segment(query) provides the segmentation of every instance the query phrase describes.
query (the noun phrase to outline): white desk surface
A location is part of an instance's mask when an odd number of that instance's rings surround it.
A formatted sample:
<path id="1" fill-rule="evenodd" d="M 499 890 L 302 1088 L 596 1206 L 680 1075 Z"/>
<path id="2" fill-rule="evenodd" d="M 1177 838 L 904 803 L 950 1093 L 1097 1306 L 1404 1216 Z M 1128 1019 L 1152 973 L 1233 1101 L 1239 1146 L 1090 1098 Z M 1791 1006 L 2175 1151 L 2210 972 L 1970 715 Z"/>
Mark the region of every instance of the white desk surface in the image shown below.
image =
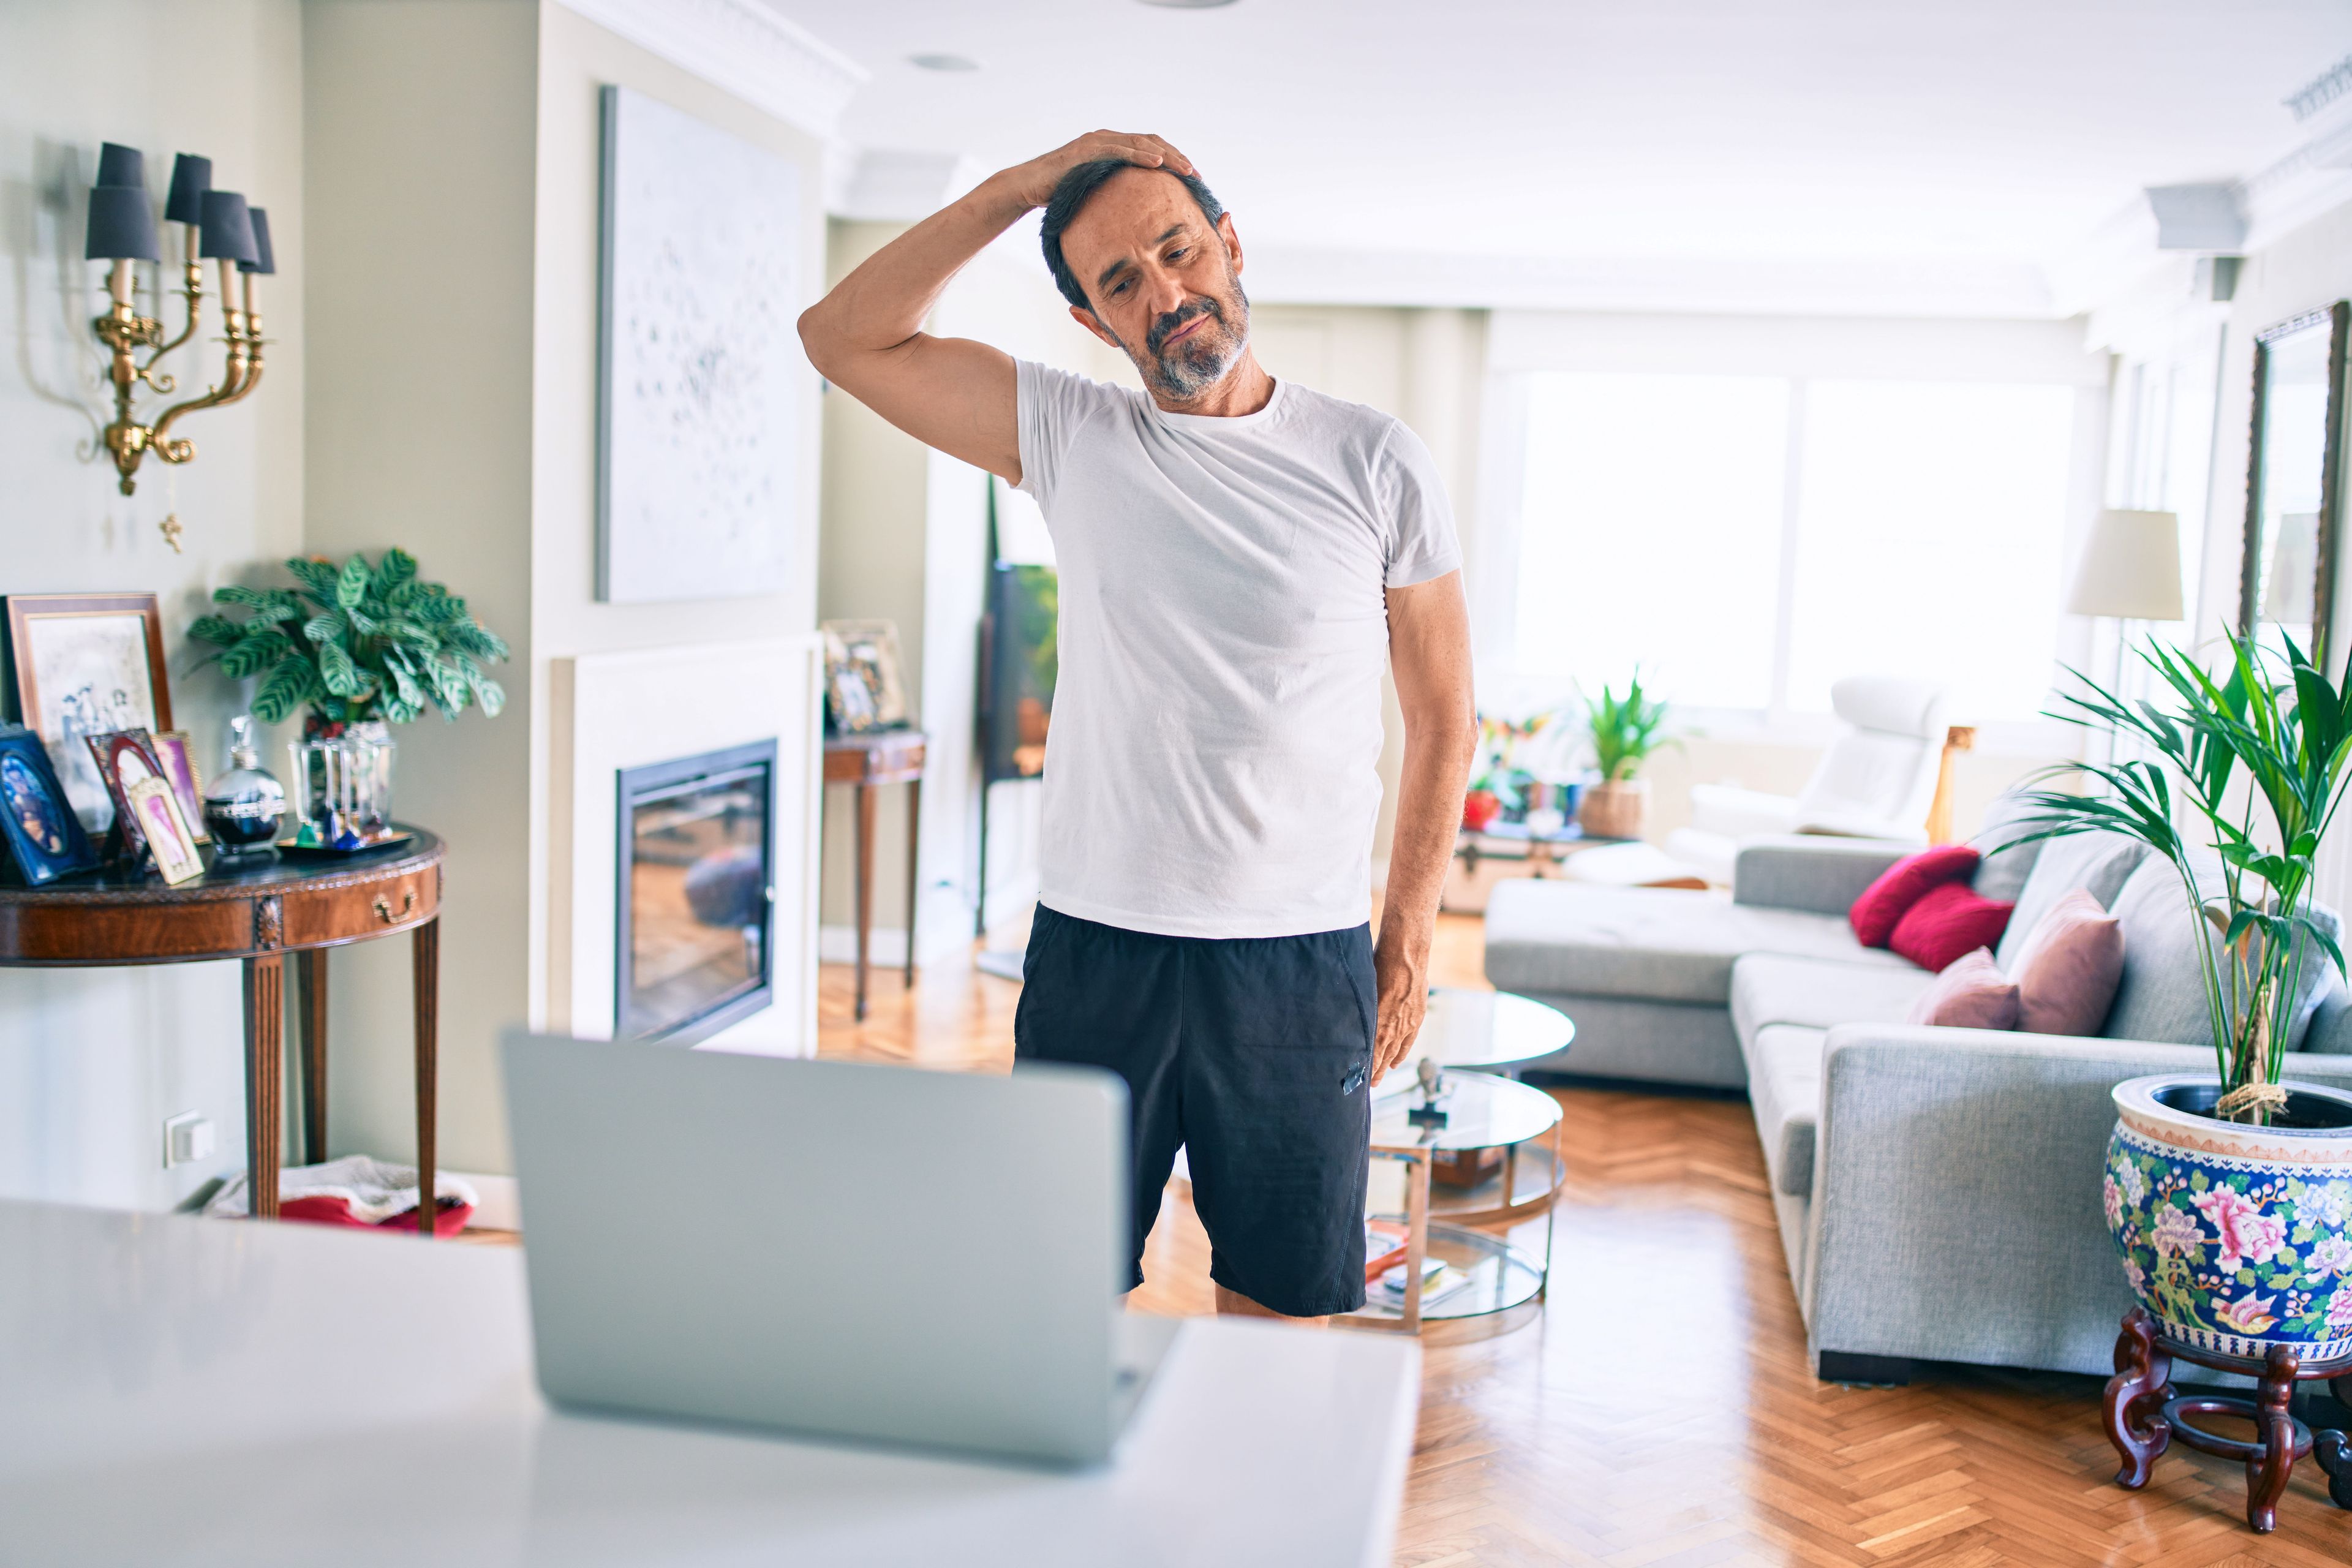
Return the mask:
<path id="1" fill-rule="evenodd" d="M 1419 1349 L 1405 1339 L 1206 1320 L 1187 1321 L 1111 1468 L 1064 1473 L 870 1447 L 566 1415 L 546 1405 L 533 1383 L 520 1253 L 316 1227 L 0 1203 L 0 1564 L 948 1564 L 1138 1568 L 1159 1564 L 1388 1565 L 1418 1404 Z"/>

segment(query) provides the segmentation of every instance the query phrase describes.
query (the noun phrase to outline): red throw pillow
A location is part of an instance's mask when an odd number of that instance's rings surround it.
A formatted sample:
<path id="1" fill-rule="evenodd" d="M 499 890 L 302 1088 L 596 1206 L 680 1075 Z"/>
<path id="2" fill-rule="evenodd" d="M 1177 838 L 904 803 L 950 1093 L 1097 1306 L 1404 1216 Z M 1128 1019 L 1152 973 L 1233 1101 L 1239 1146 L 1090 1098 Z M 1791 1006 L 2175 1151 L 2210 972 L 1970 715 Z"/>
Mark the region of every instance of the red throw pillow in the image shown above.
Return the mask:
<path id="1" fill-rule="evenodd" d="M 2015 906 L 2011 902 L 1986 900 L 1961 882 L 1948 882 L 1923 893 L 1896 923 L 1888 944 L 1895 953 L 1937 974 L 1975 948 L 1997 945 Z"/>
<path id="2" fill-rule="evenodd" d="M 1969 879 L 1982 858 L 1979 851 L 1964 844 L 1933 847 L 1898 861 L 1871 884 L 1851 907 L 1850 921 L 1859 941 L 1865 946 L 1886 948 L 1900 920 L 1926 892 L 1937 887 Z"/>

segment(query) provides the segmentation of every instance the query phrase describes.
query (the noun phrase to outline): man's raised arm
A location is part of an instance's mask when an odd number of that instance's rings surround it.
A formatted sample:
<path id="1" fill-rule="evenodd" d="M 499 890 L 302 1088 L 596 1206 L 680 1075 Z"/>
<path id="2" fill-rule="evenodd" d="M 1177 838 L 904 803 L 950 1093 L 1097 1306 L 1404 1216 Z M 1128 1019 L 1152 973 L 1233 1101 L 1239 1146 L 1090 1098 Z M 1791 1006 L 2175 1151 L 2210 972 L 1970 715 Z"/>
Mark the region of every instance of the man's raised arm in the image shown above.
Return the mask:
<path id="1" fill-rule="evenodd" d="M 1097 132 L 1027 163 L 1000 172 L 868 258 L 798 321 L 800 333 L 810 361 L 825 378 L 921 442 L 1017 483 L 1021 478 L 1014 366 L 1008 354 L 970 340 L 934 338 L 920 327 L 950 279 L 982 248 L 1033 208 L 1044 205 L 1066 171 L 1083 163 L 1115 158 L 1143 166 L 1194 173 L 1191 163 L 1167 142 L 1153 135 Z"/>

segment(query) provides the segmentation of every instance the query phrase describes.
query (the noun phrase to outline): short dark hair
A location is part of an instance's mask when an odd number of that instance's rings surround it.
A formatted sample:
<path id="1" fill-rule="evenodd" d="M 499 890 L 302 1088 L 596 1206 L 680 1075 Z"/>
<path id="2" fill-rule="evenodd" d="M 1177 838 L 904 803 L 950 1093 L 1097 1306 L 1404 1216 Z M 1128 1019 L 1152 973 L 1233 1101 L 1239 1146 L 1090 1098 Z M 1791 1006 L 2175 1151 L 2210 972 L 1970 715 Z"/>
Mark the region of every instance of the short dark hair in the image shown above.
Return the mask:
<path id="1" fill-rule="evenodd" d="M 1120 159 L 1098 159 L 1073 166 L 1059 181 L 1045 208 L 1041 232 L 1043 251 L 1049 271 L 1064 297 L 1077 309 L 1094 310 L 1084 286 L 1064 259 L 1062 235 L 1090 197 L 1114 175 L 1129 168 L 1153 168 Z M 1178 180 L 1190 194 L 1213 228 L 1225 212 L 1211 190 L 1198 176 L 1165 168 L 1153 169 Z"/>

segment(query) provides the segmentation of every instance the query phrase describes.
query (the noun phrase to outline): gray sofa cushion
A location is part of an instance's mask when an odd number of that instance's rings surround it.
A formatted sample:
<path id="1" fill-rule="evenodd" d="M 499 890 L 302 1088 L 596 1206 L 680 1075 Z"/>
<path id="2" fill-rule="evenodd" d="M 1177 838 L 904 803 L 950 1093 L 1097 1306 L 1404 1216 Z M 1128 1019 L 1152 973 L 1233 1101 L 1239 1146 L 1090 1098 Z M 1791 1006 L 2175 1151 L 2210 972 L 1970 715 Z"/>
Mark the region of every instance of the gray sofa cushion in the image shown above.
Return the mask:
<path id="1" fill-rule="evenodd" d="M 2029 932 L 2064 895 L 2078 889 L 2089 890 L 2104 907 L 2113 909 L 2125 884 L 2148 853 L 2147 847 L 2122 835 L 2101 832 L 2050 839 L 2042 846 L 1995 956 L 2005 971 L 2012 965 Z M 2129 937 L 2126 931 L 2126 964 L 2129 960 Z"/>
<path id="2" fill-rule="evenodd" d="M 1905 969 L 1912 967 L 1891 952 L 1863 948 L 1843 917 L 1737 904 L 1715 893 L 1688 890 L 1610 888 L 1531 879 L 1506 880 L 1493 889 L 1486 916 L 1486 973 L 1502 989 L 1526 994 L 1570 993 L 1723 1005 L 1728 1002 L 1732 964 L 1742 954 L 1762 951 Z"/>
<path id="3" fill-rule="evenodd" d="M 2211 1035 L 2198 936 L 2178 871 L 2170 862 L 2151 856 L 2136 869 L 2111 907 L 2124 935 L 2124 970 L 2117 994 L 2101 1033 L 2110 1039 L 2156 1041 L 2210 1047 Z M 2289 1036 L 2288 1049 L 2338 1054 L 2352 1047 L 2346 1023 L 2328 1011 L 2323 1046 L 2305 1046 L 2321 1016 L 2342 987 L 2330 959 L 2314 946 L 2303 961 L 2297 1025 Z M 2199 853 L 2190 860 L 2209 898 L 2221 892 L 2220 861 L 2209 853 Z M 2314 916 L 2334 931 L 2341 927 L 2335 911 L 2317 905 Z"/>
<path id="4" fill-rule="evenodd" d="M 1790 1026 L 1770 1026 L 1760 1029 L 1747 1049 L 1751 1102 L 1773 1187 L 1782 1194 L 1808 1194 L 1811 1192 L 1817 1131 L 1823 1094 L 1824 1030 Z"/>
<path id="5" fill-rule="evenodd" d="M 2348 992 L 2342 979 L 2330 972 L 2323 984 L 2322 991 L 2305 1031 L 2300 1048 L 2306 1053 L 2321 1055 L 2352 1055 L 2352 992 Z"/>
<path id="6" fill-rule="evenodd" d="M 1916 965 L 1893 968 L 1823 960 L 1760 953 L 1743 956 L 1734 966 L 1729 1005 L 1734 1026 L 1741 1040 L 1752 1040 L 1759 1030 L 1778 1024 L 1824 1029 L 1846 1023 L 1900 1023 L 1934 977 Z"/>
<path id="7" fill-rule="evenodd" d="M 1972 889 L 1984 898 L 2003 901 L 2017 901 L 2047 840 L 2014 843 L 2029 813 L 2021 791 L 2011 790 L 2001 795 L 1989 806 L 1979 832 L 1969 842 L 1985 856 L 1972 880 Z"/>

